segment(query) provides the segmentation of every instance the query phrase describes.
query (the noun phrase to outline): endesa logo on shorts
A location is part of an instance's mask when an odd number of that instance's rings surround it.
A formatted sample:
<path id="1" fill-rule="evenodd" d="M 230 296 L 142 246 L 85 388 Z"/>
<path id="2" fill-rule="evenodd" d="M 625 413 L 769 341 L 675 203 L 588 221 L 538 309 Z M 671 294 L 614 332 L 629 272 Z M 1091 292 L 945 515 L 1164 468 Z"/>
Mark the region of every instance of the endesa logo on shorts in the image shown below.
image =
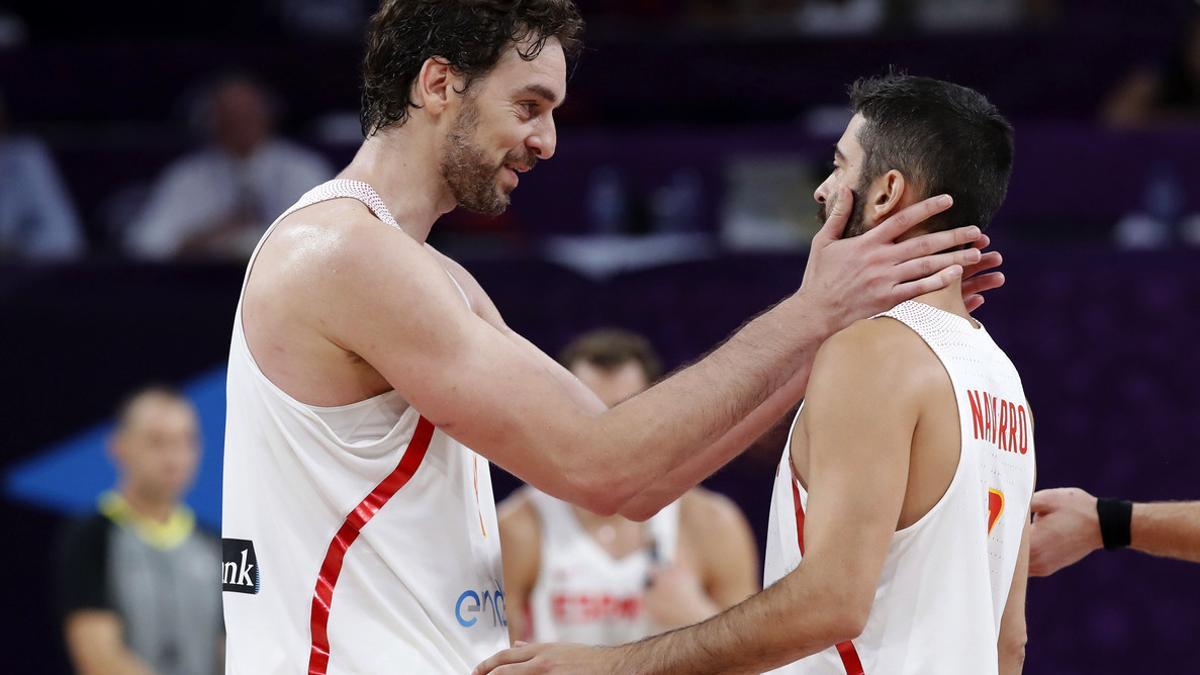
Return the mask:
<path id="1" fill-rule="evenodd" d="M 257 560 L 252 541 L 236 539 L 222 539 L 223 558 L 222 563 L 222 591 L 255 594 L 259 593 L 260 583 L 259 570 Z"/>
<path id="2" fill-rule="evenodd" d="M 454 608 L 455 617 L 460 625 L 467 628 L 475 626 L 482 620 L 486 625 L 507 627 L 507 621 L 505 609 L 504 592 L 497 586 L 492 590 L 480 590 L 468 589 L 462 592 L 457 598 Z"/>

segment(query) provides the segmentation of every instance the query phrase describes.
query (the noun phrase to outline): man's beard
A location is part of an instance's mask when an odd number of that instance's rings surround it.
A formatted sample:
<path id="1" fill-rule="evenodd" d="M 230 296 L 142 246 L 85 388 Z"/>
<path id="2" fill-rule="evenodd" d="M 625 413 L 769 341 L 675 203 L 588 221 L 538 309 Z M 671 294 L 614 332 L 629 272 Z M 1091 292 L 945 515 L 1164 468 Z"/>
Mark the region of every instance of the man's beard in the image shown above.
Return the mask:
<path id="1" fill-rule="evenodd" d="M 859 189 L 851 189 L 853 200 L 852 209 L 846 224 L 842 238 L 849 238 L 859 236 L 868 230 L 865 224 L 865 204 L 862 199 L 862 195 L 866 190 L 866 181 L 860 181 Z M 823 226 L 828 217 L 825 203 L 818 206 L 818 217 Z"/>
<path id="2" fill-rule="evenodd" d="M 467 98 L 447 137 L 447 149 L 441 161 L 441 171 L 458 205 L 470 211 L 486 215 L 501 215 L 510 203 L 509 194 L 497 186 L 497 178 L 506 163 L 531 168 L 538 159 L 530 153 L 523 157 L 517 150 L 511 153 L 498 165 L 490 165 L 485 152 L 476 145 L 473 140 L 478 123 L 478 111 L 473 100 Z"/>

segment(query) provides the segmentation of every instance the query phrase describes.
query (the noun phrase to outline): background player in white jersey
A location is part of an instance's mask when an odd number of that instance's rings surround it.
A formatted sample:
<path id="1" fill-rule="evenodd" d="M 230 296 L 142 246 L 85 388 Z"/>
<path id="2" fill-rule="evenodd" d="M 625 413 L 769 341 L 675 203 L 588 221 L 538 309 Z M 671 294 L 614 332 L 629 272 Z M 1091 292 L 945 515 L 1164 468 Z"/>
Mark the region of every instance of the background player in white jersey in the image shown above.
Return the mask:
<path id="1" fill-rule="evenodd" d="M 809 674 L 955 675 L 1020 672 L 1023 658 L 1028 509 L 1034 482 L 1032 422 L 1016 370 L 979 324 L 971 320 L 956 283 L 897 306 L 882 318 L 860 321 L 830 338 L 820 349 L 776 479 L 768 544 L 765 591 L 704 623 L 629 645 L 612 648 L 526 645 L 499 654 L 476 670 L 507 675 L 548 672 L 743 673 L 785 666 L 781 672 Z M 892 213 L 932 192 L 952 190 L 956 207 L 923 226 L 935 230 L 973 221 L 986 225 L 1003 200 L 1012 165 L 1012 129 L 985 97 L 964 87 L 925 78 L 891 75 L 857 82 L 850 93 L 855 114 L 836 146 L 834 170 L 814 194 L 823 211 L 842 187 L 854 187 L 855 197 L 848 233 L 865 234 Z M 700 475 L 663 480 L 657 492 L 668 499 Z"/>
<path id="2" fill-rule="evenodd" d="M 841 212 L 815 238 L 800 290 L 742 328 L 708 357 L 610 410 L 564 369 L 508 327 L 487 295 L 466 270 L 424 243 L 437 217 L 459 206 L 491 215 L 504 211 L 521 174 L 555 153 L 557 138 L 553 112 L 565 100 L 568 57 L 578 52 L 581 21 L 571 0 L 387 0 L 371 21 L 363 70 L 363 145 L 338 178 L 311 191 L 270 226 L 250 262 L 233 329 L 229 364 L 222 515 L 227 663 L 229 673 L 462 672 L 508 642 L 488 459 L 548 493 L 604 514 L 615 513 L 654 480 L 687 461 L 707 473 L 740 451 L 798 400 L 818 346 L 828 335 L 853 321 L 961 278 L 964 266 L 981 262 L 978 250 L 943 250 L 981 240 L 975 226 L 896 242 L 912 225 L 950 206 L 949 196 L 932 198 L 897 214 L 867 236 L 841 242 Z"/>
<path id="3" fill-rule="evenodd" d="M 599 645 L 618 644 L 704 620 L 752 595 L 760 588 L 756 544 L 743 514 L 729 499 L 698 487 L 644 523 L 594 513 L 526 487 L 498 506 L 509 629 L 512 639 L 539 642 L 568 641 Z M 605 329 L 578 336 L 564 350 L 559 361 L 611 408 L 641 392 L 661 375 L 661 361 L 645 337 L 621 330 Z"/>

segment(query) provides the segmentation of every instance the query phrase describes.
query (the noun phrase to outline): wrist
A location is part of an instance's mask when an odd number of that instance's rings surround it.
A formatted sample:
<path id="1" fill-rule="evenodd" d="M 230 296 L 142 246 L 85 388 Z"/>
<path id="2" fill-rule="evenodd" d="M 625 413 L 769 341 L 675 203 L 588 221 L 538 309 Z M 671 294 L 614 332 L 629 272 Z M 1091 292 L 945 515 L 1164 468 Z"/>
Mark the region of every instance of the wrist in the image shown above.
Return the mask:
<path id="1" fill-rule="evenodd" d="M 845 327 L 841 311 L 831 303 L 823 301 L 817 294 L 802 288 L 781 303 L 787 305 L 795 324 L 806 329 L 819 344 Z"/>
<path id="2" fill-rule="evenodd" d="M 1096 502 L 1096 509 L 1102 545 L 1106 550 L 1125 548 L 1131 544 L 1132 526 L 1132 516 L 1133 504 L 1128 501 L 1098 498 Z"/>

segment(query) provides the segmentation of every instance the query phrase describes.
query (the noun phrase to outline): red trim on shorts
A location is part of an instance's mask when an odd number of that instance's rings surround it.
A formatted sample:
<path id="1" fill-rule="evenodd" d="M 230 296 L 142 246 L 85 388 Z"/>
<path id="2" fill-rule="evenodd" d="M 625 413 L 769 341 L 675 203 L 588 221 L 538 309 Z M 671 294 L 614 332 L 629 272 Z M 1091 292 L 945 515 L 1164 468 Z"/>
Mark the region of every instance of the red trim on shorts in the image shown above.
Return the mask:
<path id="1" fill-rule="evenodd" d="M 837 645 L 836 648 L 840 656 L 847 675 L 864 675 L 864 669 L 852 641 L 846 641 Z M 799 492 L 799 481 L 793 474 L 791 483 L 795 514 L 798 542 L 801 555 L 803 556 L 805 548 L 804 543 L 804 529 L 805 515 Z"/>
<path id="2" fill-rule="evenodd" d="M 361 530 L 376 514 L 414 475 L 427 451 L 435 428 L 429 421 L 421 416 L 406 450 L 395 469 L 366 496 L 346 518 L 330 543 L 321 565 L 314 592 L 311 614 L 311 634 L 312 638 L 308 674 L 313 675 L 326 675 L 330 656 L 330 648 L 327 630 L 334 590 L 341 572 L 346 553 L 359 535 Z"/>

